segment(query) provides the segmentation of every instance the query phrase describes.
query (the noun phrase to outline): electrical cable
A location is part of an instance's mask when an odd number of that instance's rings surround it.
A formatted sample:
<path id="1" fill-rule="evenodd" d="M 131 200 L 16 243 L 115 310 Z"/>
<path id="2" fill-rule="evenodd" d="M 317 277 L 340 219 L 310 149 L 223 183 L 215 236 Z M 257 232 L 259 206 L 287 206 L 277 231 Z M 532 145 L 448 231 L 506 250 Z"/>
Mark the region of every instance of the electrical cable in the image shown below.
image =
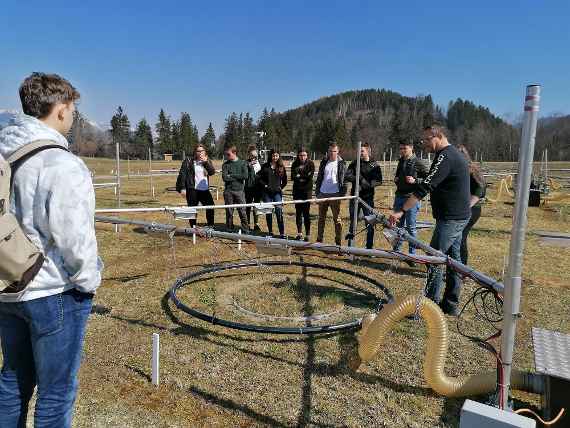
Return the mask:
<path id="1" fill-rule="evenodd" d="M 550 421 L 546 421 L 542 419 L 539 415 L 530 409 L 524 408 L 514 411 L 514 413 L 518 414 L 525 413 L 529 413 L 542 423 L 544 425 L 549 426 L 554 424 L 558 422 L 565 412 L 565 408 L 561 408 L 561 409 L 556 417 Z"/>

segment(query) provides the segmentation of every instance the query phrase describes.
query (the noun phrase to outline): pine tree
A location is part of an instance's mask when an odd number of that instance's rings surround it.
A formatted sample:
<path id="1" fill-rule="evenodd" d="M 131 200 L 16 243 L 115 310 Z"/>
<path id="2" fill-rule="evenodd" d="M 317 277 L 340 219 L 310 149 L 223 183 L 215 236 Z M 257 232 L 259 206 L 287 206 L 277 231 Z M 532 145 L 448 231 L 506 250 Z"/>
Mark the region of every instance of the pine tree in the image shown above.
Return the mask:
<path id="1" fill-rule="evenodd" d="M 148 155 L 148 150 L 152 148 L 153 140 L 151 127 L 148 123 L 144 117 L 138 123 L 134 135 L 133 140 L 133 144 L 132 156 L 133 156 L 139 159 L 145 159 Z"/>
<path id="2" fill-rule="evenodd" d="M 119 143 L 121 153 L 127 153 L 128 149 L 127 144 L 129 143 L 130 129 L 130 122 L 127 115 L 124 112 L 121 106 L 119 106 L 116 112 L 113 116 L 111 120 L 111 132 L 113 139 L 114 143 Z"/>
<path id="3" fill-rule="evenodd" d="M 211 122 L 210 122 L 208 127 L 205 133 L 202 137 L 200 141 L 201 144 L 205 145 L 208 149 L 212 149 L 215 145 L 216 136 Z"/>
<path id="4" fill-rule="evenodd" d="M 183 112 L 179 121 L 177 129 L 179 139 L 177 148 L 177 152 L 181 157 L 183 153 L 189 154 L 191 153 L 196 143 L 195 139 L 194 128 L 191 118 L 189 114 L 185 112 Z"/>
<path id="5" fill-rule="evenodd" d="M 226 120 L 224 136 L 224 144 L 226 148 L 233 145 L 239 146 L 239 120 L 237 114 L 233 111 L 230 116 Z"/>
<path id="6" fill-rule="evenodd" d="M 157 140 L 158 145 L 162 153 L 172 153 L 173 149 L 172 140 L 172 129 L 169 117 L 165 113 L 163 109 L 161 109 L 158 117 L 158 121 L 155 126 L 155 129 L 158 137 Z"/>

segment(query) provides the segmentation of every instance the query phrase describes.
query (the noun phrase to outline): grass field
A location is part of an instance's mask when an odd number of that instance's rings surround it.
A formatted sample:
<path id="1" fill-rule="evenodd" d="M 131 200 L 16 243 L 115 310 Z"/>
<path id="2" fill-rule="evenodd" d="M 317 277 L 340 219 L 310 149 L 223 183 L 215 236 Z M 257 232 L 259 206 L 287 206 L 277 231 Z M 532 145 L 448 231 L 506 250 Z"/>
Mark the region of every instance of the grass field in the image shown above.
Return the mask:
<path id="1" fill-rule="evenodd" d="M 317 337 L 267 336 L 230 330 L 191 318 L 170 305 L 165 296 L 176 277 L 214 263 L 259 258 L 254 247 L 245 244 L 241 253 L 234 244 L 199 239 L 195 246 L 188 237 L 175 237 L 173 246 L 166 236 L 152 236 L 126 226 L 117 234 L 111 225 L 97 224 L 100 253 L 105 263 L 104 281 L 96 296 L 97 309 L 88 326 L 75 419 L 76 427 L 303 426 L 457 426 L 462 399 L 449 399 L 433 393 L 423 381 L 422 365 L 426 335 L 422 321 L 402 321 L 390 336 L 383 352 L 360 373 L 353 373 L 346 367 L 346 358 L 356 345 L 354 333 Z M 235 303 L 251 312 L 292 317 L 329 313 L 331 318 L 314 322 L 335 322 L 360 316 L 372 309 L 379 291 L 362 281 L 324 269 L 303 272 L 295 268 L 263 268 L 213 275 L 179 295 L 186 302 L 237 321 L 264 322 L 236 309 Z M 528 233 L 524 262 L 523 317 L 518 324 L 515 363 L 518 368 L 533 369 L 531 325 L 570 333 L 570 301 L 569 248 L 542 246 L 536 234 Z M 513 204 L 508 196 L 502 202 L 484 205 L 483 215 L 470 238 L 470 265 L 500 280 L 508 250 Z M 423 288 L 425 270 L 374 260 L 351 260 L 338 256 L 318 256 L 314 253 L 302 255 L 303 260 L 351 269 L 384 283 L 397 296 L 416 294 Z M 146 173 L 147 164 L 143 162 L 122 162 L 122 174 L 132 173 L 123 179 L 122 207 L 182 205 L 182 197 L 165 189 L 174 185 L 175 177 L 153 177 L 156 198 L 152 198 L 149 179 L 135 177 L 136 172 Z M 446 368 L 449 375 L 472 374 L 495 367 L 491 356 L 458 335 L 454 319 L 449 318 L 451 342 Z M 529 230 L 548 230 L 570 232 L 569 202 L 560 201 L 543 208 L 529 208 Z M 151 333 L 161 333 L 161 385 L 155 388 L 150 382 Z M 109 175 L 114 168 L 113 160 L 87 159 L 87 165 L 98 175 Z M 394 189 L 388 185 L 378 188 L 376 206 L 388 212 Z M 115 207 L 115 197 L 112 189 L 97 190 L 97 207 Z M 479 334 L 483 326 L 469 314 L 462 322 L 463 328 Z M 294 208 L 285 209 L 286 232 L 294 237 Z M 148 215 L 134 214 L 127 217 L 172 222 L 167 214 Z M 538 405 L 536 396 L 514 393 L 524 405 Z M 386 240 L 378 230 L 375 237 L 376 248 L 389 248 Z M 466 301 L 475 288 L 472 282 L 465 283 L 462 301 Z M 153 169 L 178 167 L 178 163 L 155 162 Z M 343 212 L 344 235 L 348 226 L 348 211 L 345 204 Z M 224 224 L 224 211 L 216 211 L 216 224 Z M 328 224 L 325 240 L 332 242 L 332 223 Z M 430 209 L 421 210 L 421 219 L 431 220 Z M 316 207 L 313 207 L 313 237 L 316 232 Z M 424 241 L 429 241 L 430 229 L 419 234 Z M 274 326 L 299 321 L 272 320 Z M 358 235 L 358 245 L 363 245 L 364 235 Z M 212 184 L 220 184 L 220 176 L 216 175 Z"/>

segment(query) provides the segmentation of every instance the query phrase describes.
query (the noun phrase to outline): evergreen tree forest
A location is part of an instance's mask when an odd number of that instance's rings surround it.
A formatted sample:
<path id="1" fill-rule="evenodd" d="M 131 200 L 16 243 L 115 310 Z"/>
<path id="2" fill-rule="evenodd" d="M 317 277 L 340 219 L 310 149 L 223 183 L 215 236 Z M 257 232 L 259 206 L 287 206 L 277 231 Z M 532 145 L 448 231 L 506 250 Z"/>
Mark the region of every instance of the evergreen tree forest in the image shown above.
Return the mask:
<path id="1" fill-rule="evenodd" d="M 302 145 L 318 156 L 324 155 L 330 140 L 338 143 L 345 158 L 352 159 L 358 141 L 368 142 L 373 147 L 373 155 L 378 159 L 391 151 L 396 157 L 399 141 L 412 141 L 418 144 L 422 128 L 431 124 L 444 125 L 448 130 L 451 143 L 466 145 L 474 157 L 488 161 L 513 161 L 517 160 L 520 137 L 520 124 L 511 125 L 493 113 L 487 108 L 459 98 L 449 103 L 446 109 L 436 105 L 430 95 L 407 96 L 385 89 L 365 89 L 345 92 L 321 98 L 297 108 L 280 113 L 266 107 L 256 121 L 250 112 L 231 112 L 225 120 L 223 133 L 217 137 L 211 122 L 201 137 L 189 113 L 183 112 L 177 120 L 160 108 L 153 130 L 145 118 L 141 119 L 133 130 L 125 109 L 119 105 L 111 120 L 109 132 L 94 126 L 77 111 L 70 138 L 74 152 L 89 156 L 115 156 L 114 142 L 120 142 L 122 158 L 147 159 L 149 147 L 153 155 L 158 157 L 165 153 L 172 153 L 177 160 L 190 153 L 199 141 L 208 148 L 211 156 L 221 158 L 225 146 L 236 145 L 240 157 L 245 157 L 248 146 L 255 144 L 260 148 L 275 148 L 283 152 L 294 151 Z M 570 156 L 570 116 L 540 118 L 537 134 L 536 155 L 549 147 L 549 160 L 568 160 Z"/>

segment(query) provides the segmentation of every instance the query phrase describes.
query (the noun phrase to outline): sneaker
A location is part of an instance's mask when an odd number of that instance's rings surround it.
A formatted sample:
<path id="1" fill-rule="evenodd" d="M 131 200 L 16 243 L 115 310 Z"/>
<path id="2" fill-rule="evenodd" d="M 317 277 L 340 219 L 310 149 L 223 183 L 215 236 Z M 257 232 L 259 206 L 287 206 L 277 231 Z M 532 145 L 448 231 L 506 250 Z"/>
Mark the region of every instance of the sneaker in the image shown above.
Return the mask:
<path id="1" fill-rule="evenodd" d="M 303 237 L 301 233 L 299 233 L 297 234 L 295 239 L 299 241 L 303 239 Z"/>
<path id="2" fill-rule="evenodd" d="M 440 307 L 444 313 L 445 314 L 452 317 L 457 317 L 459 314 L 459 310 L 457 307 L 440 303 Z"/>
<path id="3" fill-rule="evenodd" d="M 279 239 L 287 239 L 287 236 L 283 234 L 280 234 L 279 237 Z"/>

